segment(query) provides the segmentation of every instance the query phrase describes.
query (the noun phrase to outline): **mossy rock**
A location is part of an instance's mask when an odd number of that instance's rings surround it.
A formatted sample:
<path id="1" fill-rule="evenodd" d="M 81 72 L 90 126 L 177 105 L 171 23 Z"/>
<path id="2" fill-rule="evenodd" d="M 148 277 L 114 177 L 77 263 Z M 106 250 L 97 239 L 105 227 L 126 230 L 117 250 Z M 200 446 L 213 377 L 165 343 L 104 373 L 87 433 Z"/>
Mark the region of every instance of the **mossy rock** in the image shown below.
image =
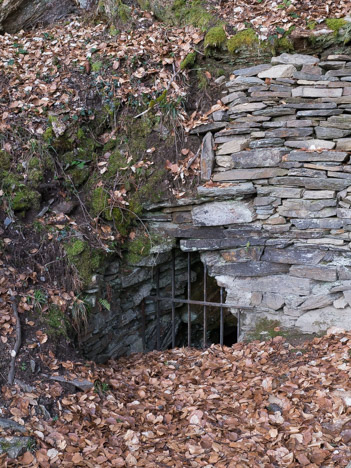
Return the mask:
<path id="1" fill-rule="evenodd" d="M 32 208 L 38 209 L 40 205 L 41 196 L 39 192 L 30 188 L 25 186 L 22 186 L 17 189 L 12 196 L 11 201 L 11 205 L 12 209 L 16 212 L 25 212 Z"/>
<path id="2" fill-rule="evenodd" d="M 80 239 L 73 239 L 64 245 L 69 263 L 75 266 L 82 281 L 85 287 L 89 285 L 93 274 L 97 272 L 102 265 L 105 256 L 103 251 L 90 247 L 88 243 Z"/>
<path id="3" fill-rule="evenodd" d="M 5 171 L 7 171 L 10 169 L 11 163 L 11 158 L 10 154 L 3 150 L 0 150 L 0 174 Z"/>
<path id="4" fill-rule="evenodd" d="M 197 54 L 196 52 L 191 52 L 181 61 L 180 66 L 181 70 L 187 69 L 188 68 L 192 68 L 196 62 Z"/>
<path id="5" fill-rule="evenodd" d="M 252 49 L 259 46 L 259 41 L 258 37 L 256 33 L 252 28 L 248 28 L 239 32 L 227 41 L 227 46 L 229 53 L 233 55 L 237 53 L 243 48 L 248 49 Z"/>
<path id="6" fill-rule="evenodd" d="M 272 320 L 265 317 L 256 322 L 255 327 L 248 335 L 248 340 L 256 340 L 269 339 L 273 338 L 277 336 L 284 336 L 286 333 L 280 330 L 280 322 L 277 320 Z"/>
<path id="7" fill-rule="evenodd" d="M 334 31 L 335 36 L 337 36 L 342 28 L 348 24 L 346 20 L 342 18 L 329 18 L 327 19 L 326 20 L 326 24 L 328 28 Z"/>
<path id="8" fill-rule="evenodd" d="M 103 187 L 102 188 L 101 186 L 94 189 L 89 203 L 90 207 L 90 210 L 93 216 L 96 217 L 104 214 L 105 210 L 107 210 L 109 205 L 108 204 L 108 195 L 106 191 Z"/>
<path id="9" fill-rule="evenodd" d="M 207 54 L 211 54 L 211 52 L 215 49 L 223 49 L 226 47 L 227 39 L 223 26 L 219 25 L 211 28 L 206 35 L 204 41 L 204 47 Z"/>

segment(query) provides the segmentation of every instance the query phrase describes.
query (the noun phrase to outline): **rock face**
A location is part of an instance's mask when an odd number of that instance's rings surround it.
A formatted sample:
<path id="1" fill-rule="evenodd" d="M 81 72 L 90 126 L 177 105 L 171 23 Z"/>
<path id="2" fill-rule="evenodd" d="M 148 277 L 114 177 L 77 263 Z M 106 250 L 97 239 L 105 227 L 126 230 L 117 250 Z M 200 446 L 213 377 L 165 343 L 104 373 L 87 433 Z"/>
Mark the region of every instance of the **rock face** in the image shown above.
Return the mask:
<path id="1" fill-rule="evenodd" d="M 59 20 L 75 12 L 77 7 L 75 0 L 63 0 L 59 1 L 53 0 L 5 0 L 0 3 L 0 32 L 14 33 L 22 29 L 30 29 L 35 27 L 38 25 L 47 25 Z M 88 3 L 86 3 L 86 7 L 88 7 Z"/>
<path id="2" fill-rule="evenodd" d="M 241 338 L 250 335 L 262 320 L 278 322 L 293 333 L 319 333 L 334 325 L 351 329 L 351 137 L 351 67 L 346 66 L 351 62 L 331 56 L 321 64 L 318 58 L 304 55 L 284 54 L 273 59 L 271 63 L 233 71 L 234 79 L 226 84 L 227 95 L 222 98 L 229 110 L 215 115 L 215 119 L 190 131 L 204 136 L 201 167 L 206 183 L 197 189 L 196 196 L 153 207 L 145 216 L 149 231 L 155 233 L 162 242 L 159 253 L 144 258 L 134 264 L 106 273 L 101 280 L 102 285 L 109 284 L 113 292 L 112 301 L 114 309 L 96 317 L 85 345 L 89 357 L 99 354 L 106 359 L 142 349 L 141 330 L 142 302 L 144 298 L 147 350 L 156 346 L 155 303 L 146 297 L 155 290 L 154 265 L 160 265 L 160 289 L 162 295 L 169 297 L 171 289 L 171 250 L 176 243 L 176 283 L 177 297 L 186 297 L 187 256 L 201 258 L 209 273 L 226 291 L 226 301 L 234 315 L 242 308 L 240 324 Z M 163 347 L 169 346 L 171 304 L 163 300 L 161 333 Z M 191 289 L 202 292 L 202 285 L 194 284 Z M 162 251 L 163 241 L 169 238 L 170 244 Z M 185 314 L 179 313 L 177 327 Z"/>

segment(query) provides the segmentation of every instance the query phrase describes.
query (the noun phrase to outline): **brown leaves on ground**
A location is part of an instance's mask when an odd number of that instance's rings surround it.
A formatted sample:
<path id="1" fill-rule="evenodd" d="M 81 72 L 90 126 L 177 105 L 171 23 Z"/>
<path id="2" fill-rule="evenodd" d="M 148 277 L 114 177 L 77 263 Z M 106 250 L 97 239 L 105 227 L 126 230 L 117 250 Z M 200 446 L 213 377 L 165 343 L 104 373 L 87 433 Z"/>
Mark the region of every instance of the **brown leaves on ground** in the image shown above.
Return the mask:
<path id="1" fill-rule="evenodd" d="M 94 382 L 94 389 L 85 393 L 66 392 L 58 382 L 42 381 L 40 374 L 36 378 L 35 389 L 29 393 L 16 386 L 12 390 L 3 386 L 3 396 L 8 403 L 4 415 L 26 426 L 28 433 L 35 437 L 37 445 L 32 460 L 27 452 L 18 462 L 8 461 L 8 466 L 48 467 L 52 466 L 113 467 L 216 467 L 220 468 L 275 467 L 345 467 L 351 459 L 351 386 L 350 382 L 351 364 L 350 352 L 351 333 L 317 338 L 295 350 L 279 336 L 268 342 L 239 343 L 230 348 L 214 345 L 207 350 L 181 349 L 133 356 L 114 361 L 105 366 L 67 362 L 61 364 L 51 356 L 41 355 L 42 363 L 52 368 L 52 373 L 62 373 L 71 378 L 83 378 Z M 49 415 L 41 409 L 43 402 L 50 411 Z"/>

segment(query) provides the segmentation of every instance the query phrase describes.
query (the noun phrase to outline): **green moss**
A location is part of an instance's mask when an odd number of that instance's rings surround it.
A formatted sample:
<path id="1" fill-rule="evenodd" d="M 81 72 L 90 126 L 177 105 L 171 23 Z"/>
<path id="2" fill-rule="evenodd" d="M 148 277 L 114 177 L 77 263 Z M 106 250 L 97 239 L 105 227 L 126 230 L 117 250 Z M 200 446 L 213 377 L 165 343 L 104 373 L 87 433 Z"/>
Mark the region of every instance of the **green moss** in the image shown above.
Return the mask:
<path id="1" fill-rule="evenodd" d="M 96 61 L 92 63 L 91 68 L 92 72 L 99 72 L 101 69 L 103 65 L 104 64 L 100 61 Z"/>
<path id="2" fill-rule="evenodd" d="M 125 157 L 122 153 L 118 151 L 114 151 L 110 156 L 109 158 L 108 165 L 108 169 L 104 175 L 104 179 L 115 178 L 117 174 L 120 169 L 127 166 L 127 162 Z"/>
<path id="3" fill-rule="evenodd" d="M 149 0 L 137 0 L 138 3 L 141 9 L 146 11 L 150 10 L 151 7 L 150 2 Z"/>
<path id="4" fill-rule="evenodd" d="M 128 140 L 127 143 L 129 152 L 132 157 L 134 161 L 140 159 L 143 153 L 147 148 L 147 138 L 150 134 L 153 128 L 154 124 L 152 115 L 145 115 L 138 119 L 131 119 L 130 122 L 126 122 L 127 126 L 127 136 Z"/>
<path id="5" fill-rule="evenodd" d="M 225 47 L 227 40 L 226 34 L 223 28 L 223 26 L 219 25 L 220 26 L 213 27 L 209 30 L 205 37 L 204 42 L 204 46 L 205 50 L 207 49 L 211 50 L 212 49 L 222 49 Z"/>
<path id="6" fill-rule="evenodd" d="M 65 249 L 69 258 L 70 259 L 82 253 L 85 249 L 87 245 L 83 240 L 79 239 L 75 239 L 66 244 Z"/>
<path id="7" fill-rule="evenodd" d="M 328 28 L 334 31 L 335 36 L 337 36 L 341 28 L 347 25 L 347 21 L 341 18 L 329 18 L 327 19 L 326 20 L 326 24 Z"/>
<path id="8" fill-rule="evenodd" d="M 102 263 L 104 256 L 102 251 L 95 249 L 91 248 L 88 244 L 80 239 L 74 239 L 64 245 L 69 263 L 75 266 L 79 274 L 79 275 L 85 286 L 90 284 L 92 275 L 98 270 Z"/>
<path id="9" fill-rule="evenodd" d="M 93 190 L 90 202 L 91 212 L 94 217 L 101 216 L 99 215 L 103 214 L 108 207 L 108 195 L 103 187 L 98 187 Z"/>
<path id="10" fill-rule="evenodd" d="M 149 255 L 151 249 L 152 243 L 149 235 L 144 231 L 141 232 L 139 231 L 134 239 L 129 241 L 126 245 L 127 252 L 126 259 L 127 263 L 134 265 L 140 262 L 142 258 Z"/>
<path id="11" fill-rule="evenodd" d="M 269 338 L 273 338 L 277 336 L 282 336 L 286 334 L 281 331 L 276 331 L 275 329 L 280 327 L 280 322 L 277 320 L 272 320 L 265 318 L 263 318 L 256 322 L 254 330 L 250 334 L 249 332 L 248 338 L 251 340 L 262 340 L 264 336 Z M 264 332 L 264 335 L 260 334 Z"/>
<path id="12" fill-rule="evenodd" d="M 62 311 L 56 306 L 54 305 L 49 308 L 47 312 L 43 318 L 44 325 L 47 331 L 48 335 L 54 337 L 58 337 L 62 336 L 68 339 L 69 324 L 66 316 L 63 311 Z"/>
<path id="13" fill-rule="evenodd" d="M 254 30 L 249 28 L 239 32 L 227 41 L 227 47 L 230 54 L 236 54 L 239 49 L 244 48 L 252 48 L 257 45 L 259 41 L 257 36 Z"/>
<path id="14" fill-rule="evenodd" d="M 85 133 L 83 129 L 81 128 L 79 128 L 77 132 L 77 139 L 80 140 L 84 139 L 85 137 Z"/>
<path id="15" fill-rule="evenodd" d="M 183 70 L 187 68 L 192 68 L 196 61 L 197 55 L 197 53 L 195 52 L 191 52 L 181 61 L 180 66 L 181 70 Z"/>
<path id="16" fill-rule="evenodd" d="M 0 150 L 0 172 L 9 170 L 11 165 L 11 157 L 6 151 Z"/>
<path id="17" fill-rule="evenodd" d="M 11 199 L 11 205 L 13 210 L 16 211 L 25 212 L 31 208 L 38 209 L 40 205 L 41 194 L 36 191 L 25 186 L 17 188 Z"/>
<path id="18" fill-rule="evenodd" d="M 274 47 L 276 53 L 289 52 L 293 52 L 294 50 L 294 46 L 292 41 L 287 37 L 283 37 L 275 40 Z"/>
<path id="19" fill-rule="evenodd" d="M 175 0 L 171 8 L 166 7 L 160 2 L 156 2 L 153 6 L 154 13 L 157 18 L 163 21 L 178 25 L 183 24 L 190 24 L 204 31 L 208 29 L 211 24 L 215 24 L 217 22 L 216 18 L 212 15 L 204 8 L 201 0 L 195 0 L 187 2 L 184 0 Z"/>
<path id="20" fill-rule="evenodd" d="M 73 168 L 68 170 L 67 172 L 71 178 L 73 183 L 75 187 L 79 187 L 83 185 L 88 179 L 89 177 L 90 171 L 88 167 L 79 167 L 77 166 Z"/>
<path id="21" fill-rule="evenodd" d="M 47 128 L 44 133 L 43 136 L 44 141 L 50 144 L 54 137 L 54 133 L 52 128 L 51 126 Z"/>
<path id="22" fill-rule="evenodd" d="M 201 90 L 207 89 L 206 88 L 208 84 L 208 80 L 203 70 L 199 69 L 197 72 L 197 74 L 198 88 Z"/>

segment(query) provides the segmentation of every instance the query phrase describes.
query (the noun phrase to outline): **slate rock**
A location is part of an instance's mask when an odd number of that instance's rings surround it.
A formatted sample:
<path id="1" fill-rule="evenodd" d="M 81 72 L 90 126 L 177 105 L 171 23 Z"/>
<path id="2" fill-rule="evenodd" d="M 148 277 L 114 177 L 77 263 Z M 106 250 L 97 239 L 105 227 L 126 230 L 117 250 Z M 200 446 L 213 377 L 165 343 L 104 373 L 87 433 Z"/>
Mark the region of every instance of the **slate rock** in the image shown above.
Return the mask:
<path id="1" fill-rule="evenodd" d="M 245 97 L 246 95 L 244 92 L 240 91 L 236 92 L 234 92 L 227 95 L 221 98 L 222 103 L 227 105 L 228 104 L 232 102 L 241 97 Z"/>
<path id="2" fill-rule="evenodd" d="M 334 199 L 335 195 L 335 191 L 319 190 L 310 191 L 312 190 L 306 190 L 303 195 L 304 200 L 305 199 L 310 199 L 314 200 L 318 199 L 322 200 L 329 199 Z"/>
<path id="3" fill-rule="evenodd" d="M 292 97 L 301 97 L 324 98 L 337 98 L 342 96 L 343 92 L 343 88 L 330 88 L 310 87 L 300 86 L 292 89 Z"/>
<path id="4" fill-rule="evenodd" d="M 288 171 L 284 169 L 276 168 L 266 168 L 264 169 L 240 169 L 221 172 L 214 174 L 213 179 L 215 181 L 246 180 L 263 179 L 268 178 L 286 175 Z"/>
<path id="5" fill-rule="evenodd" d="M 303 302 L 299 308 L 300 310 L 305 311 L 317 309 L 326 307 L 332 304 L 335 298 L 335 296 L 330 295 L 326 294 L 323 294 L 319 295 L 313 295 L 309 297 Z M 303 267 L 297 266 L 292 266 L 290 270 L 290 275 L 292 270 L 293 269 L 303 269 Z M 292 275 L 295 276 L 300 276 L 298 275 Z"/>
<path id="6" fill-rule="evenodd" d="M 315 129 L 316 135 L 318 139 L 332 139 L 343 138 L 351 134 L 351 129 L 349 130 L 344 130 L 335 128 L 331 128 L 318 126 L 319 127 L 315 127 Z M 338 150 L 338 145 L 337 148 Z"/>
<path id="7" fill-rule="evenodd" d="M 272 66 L 268 64 L 261 64 L 263 65 L 258 65 L 246 68 L 239 69 L 235 69 L 233 72 L 234 75 L 239 76 L 244 76 L 248 77 L 258 75 L 258 73 L 259 73 L 268 69 Z"/>
<path id="8" fill-rule="evenodd" d="M 265 138 L 254 141 L 249 142 L 249 147 L 253 149 L 265 148 L 269 148 L 273 146 L 283 146 L 284 142 L 284 140 L 280 138 Z"/>
<path id="9" fill-rule="evenodd" d="M 299 266 L 293 265 L 290 269 L 289 274 L 293 276 L 308 278 L 319 281 L 328 281 L 332 282 L 337 280 L 337 276 L 336 267 L 321 266 L 309 265 Z M 325 303 L 324 306 L 328 305 L 330 304 Z"/>
<path id="10" fill-rule="evenodd" d="M 270 68 L 259 73 L 258 76 L 260 78 L 267 78 L 271 79 L 282 78 L 289 78 L 293 76 L 296 71 L 296 68 L 292 65 L 288 65 L 290 64 L 284 65 L 285 64 L 281 65 L 274 66 Z"/>
<path id="11" fill-rule="evenodd" d="M 337 140 L 337 144 L 336 149 L 342 151 L 351 151 L 351 138 L 343 138 Z"/>
<path id="12" fill-rule="evenodd" d="M 214 146 L 214 141 L 212 133 L 208 132 L 203 140 L 201 154 L 201 160 L 200 164 L 201 170 L 201 180 L 206 180 L 204 181 L 210 180 L 215 161 Z"/>
<path id="13" fill-rule="evenodd" d="M 306 296 L 310 294 L 311 288 L 311 280 L 303 278 L 289 277 L 289 282 L 286 275 L 275 275 L 273 276 L 242 279 L 238 278 L 226 277 L 221 278 L 222 283 L 226 284 L 226 279 L 231 290 L 238 291 L 241 293 L 249 292 L 251 294 L 254 292 L 261 292 L 263 293 L 268 292 L 281 294 L 282 296 L 287 295 L 297 295 Z"/>
<path id="14" fill-rule="evenodd" d="M 337 104 L 333 102 L 323 103 L 325 102 L 312 102 L 300 101 L 298 102 L 290 102 L 284 105 L 287 106 L 285 107 L 296 109 L 310 110 L 317 109 L 324 110 L 329 109 L 333 109 L 337 108 Z"/>
<path id="15" fill-rule="evenodd" d="M 266 133 L 265 137 L 268 138 L 283 138 L 296 137 L 301 138 L 309 136 L 313 133 L 313 128 L 312 128 L 306 127 L 308 128 L 288 128 L 276 129 L 268 131 Z"/>
<path id="16" fill-rule="evenodd" d="M 310 55 L 300 54 L 292 54 L 284 53 L 276 57 L 272 57 L 271 62 L 273 64 L 291 64 L 297 66 L 309 65 L 313 65 L 318 64 L 320 60 L 317 58 Z"/>
<path id="17" fill-rule="evenodd" d="M 338 109 L 332 109 L 330 110 L 306 110 L 298 111 L 296 115 L 298 117 L 327 117 L 342 114 L 342 110 Z"/>
<path id="18" fill-rule="evenodd" d="M 266 187 L 257 187 L 257 195 L 260 196 L 269 196 L 281 198 L 301 198 L 303 191 L 302 189 L 293 188 L 287 187 L 277 187 L 270 186 Z"/>
<path id="19" fill-rule="evenodd" d="M 285 156 L 284 160 L 289 161 L 307 162 L 314 161 L 323 161 L 340 162 L 344 162 L 347 157 L 347 153 L 339 151 L 331 151 L 311 152 L 294 150 Z"/>
<path id="20" fill-rule="evenodd" d="M 252 261 L 244 263 L 237 263 L 221 265 L 216 265 L 210 268 L 210 275 L 226 275 L 230 274 L 236 277 L 257 277 L 270 275 L 274 275 L 283 273 L 287 273 L 289 269 L 288 265 L 283 264 L 260 261 Z"/>
<path id="21" fill-rule="evenodd" d="M 212 239 L 182 239 L 180 242 L 180 246 L 181 250 L 185 252 L 200 251 L 211 251 L 220 250 L 238 247 L 242 247 L 248 242 L 250 242 L 250 245 L 264 245 L 265 240 L 261 238 L 252 238 L 248 237 L 245 243 L 244 243 L 242 238 L 228 238 L 222 239 L 218 238 Z"/>
<path id="22" fill-rule="evenodd" d="M 208 186 L 210 187 L 198 186 L 197 191 L 198 195 L 205 197 L 212 197 L 217 198 L 231 196 L 229 197 L 256 194 L 256 189 L 250 181 L 246 183 L 242 183 L 231 185 L 223 187 L 219 186 Z"/>
<path id="23" fill-rule="evenodd" d="M 299 229 L 305 230 L 306 229 L 339 229 L 343 227 L 343 221 L 340 219 L 328 218 L 330 219 L 292 219 L 291 224 L 295 226 Z"/>
<path id="24" fill-rule="evenodd" d="M 216 152 L 216 155 L 224 155 L 242 151 L 245 147 L 246 148 L 249 142 L 249 139 L 245 138 L 236 138 L 238 139 L 233 139 L 230 141 L 226 143 L 222 144 Z"/>
<path id="25" fill-rule="evenodd" d="M 262 103 L 252 102 L 254 103 L 246 103 L 235 105 L 229 108 L 229 112 L 232 116 L 232 114 L 241 113 L 248 113 L 259 110 L 264 109 L 268 106 L 267 105 Z"/>
<path id="26" fill-rule="evenodd" d="M 192 208 L 193 224 L 196 226 L 216 226 L 250 222 L 254 220 L 254 212 L 252 204 L 250 202 L 242 201 L 226 201 L 222 202 L 206 203 Z"/>
<path id="27" fill-rule="evenodd" d="M 296 111 L 293 109 L 282 106 L 283 107 L 275 106 L 277 107 L 262 109 L 264 110 L 254 111 L 253 114 L 255 116 L 260 116 L 275 117 L 289 115 L 294 115 Z"/>
<path id="28" fill-rule="evenodd" d="M 309 311 L 299 317 L 294 325 L 304 331 L 304 333 L 318 333 L 323 332 L 334 326 L 340 326 L 341 322 L 344 329 L 351 329 L 351 308 L 347 307 L 344 309 L 335 309 L 332 305 L 324 308 Z"/>
<path id="29" fill-rule="evenodd" d="M 295 72 L 293 76 L 293 78 L 297 80 L 312 81 L 328 81 L 332 79 L 335 79 L 335 77 L 324 77 L 326 76 L 316 74 L 308 73 L 302 71 L 300 72 Z"/>
<path id="30" fill-rule="evenodd" d="M 253 260 L 255 261 L 259 261 L 263 251 L 263 247 L 259 246 L 253 246 L 255 247 L 249 246 L 251 247 L 246 247 L 238 248 L 234 250 L 226 251 L 221 251 L 221 257 L 227 262 L 245 262 Z"/>
<path id="31" fill-rule="evenodd" d="M 308 264 L 314 265 L 319 263 L 323 259 L 325 252 L 320 251 L 317 249 L 309 248 L 305 248 L 289 247 L 284 249 L 280 249 L 271 247 L 266 247 L 264 253 L 262 257 L 262 261 L 289 264 L 293 265 L 295 264 L 299 264 L 303 265 Z"/>
<path id="32" fill-rule="evenodd" d="M 287 147 L 296 148 L 315 150 L 316 149 L 332 149 L 336 146 L 335 142 L 330 141 L 326 140 L 313 139 L 309 140 L 298 141 L 290 140 L 284 142 Z"/>
<path id="33" fill-rule="evenodd" d="M 16 459 L 22 455 L 27 451 L 29 446 L 35 441 L 30 437 L 0 437 L 0 455 L 7 452 L 8 457 L 12 459 Z"/>
<path id="34" fill-rule="evenodd" d="M 199 134 L 206 133 L 210 131 L 216 131 L 220 129 L 224 128 L 228 125 L 227 124 L 226 122 L 209 122 L 209 123 L 201 125 L 190 130 L 189 134 Z"/>
<path id="35" fill-rule="evenodd" d="M 303 187 L 314 190 L 333 190 L 340 191 L 349 186 L 349 182 L 345 179 L 337 179 L 323 178 L 319 179 L 317 178 L 295 177 L 275 177 L 270 182 L 275 185 L 283 185 Z"/>
<path id="36" fill-rule="evenodd" d="M 249 151 L 245 151 L 233 154 L 231 156 L 233 164 L 233 167 L 238 168 L 271 167 L 277 167 L 282 160 L 282 157 L 288 152 L 283 148 L 270 148 L 268 149 L 260 149 Z"/>

